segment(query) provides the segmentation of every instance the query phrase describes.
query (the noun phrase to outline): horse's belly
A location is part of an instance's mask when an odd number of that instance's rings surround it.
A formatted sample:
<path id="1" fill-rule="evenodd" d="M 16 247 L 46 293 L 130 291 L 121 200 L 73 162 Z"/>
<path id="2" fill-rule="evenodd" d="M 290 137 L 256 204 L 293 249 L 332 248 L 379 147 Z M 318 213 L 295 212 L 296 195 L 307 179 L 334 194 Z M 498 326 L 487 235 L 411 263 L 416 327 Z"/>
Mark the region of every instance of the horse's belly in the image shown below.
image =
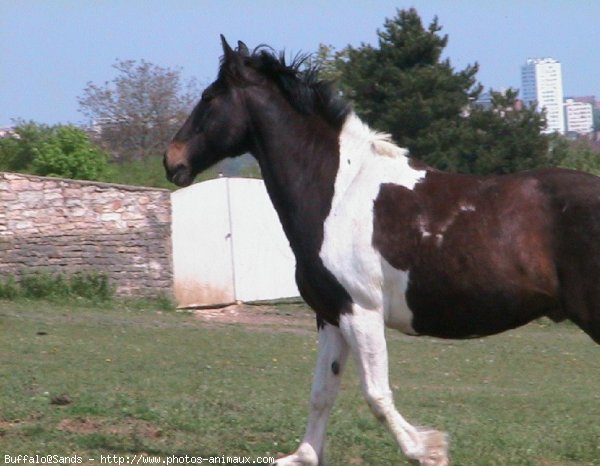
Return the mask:
<path id="1" fill-rule="evenodd" d="M 497 288 L 463 290 L 449 289 L 445 290 L 440 287 L 420 287 L 418 281 L 413 281 L 406 292 L 406 298 L 413 314 L 413 327 L 418 334 L 447 338 L 468 338 L 495 334 L 518 327 L 544 315 L 550 314 L 560 306 L 559 302 L 553 297 L 541 291 L 519 288 L 509 290 Z"/>

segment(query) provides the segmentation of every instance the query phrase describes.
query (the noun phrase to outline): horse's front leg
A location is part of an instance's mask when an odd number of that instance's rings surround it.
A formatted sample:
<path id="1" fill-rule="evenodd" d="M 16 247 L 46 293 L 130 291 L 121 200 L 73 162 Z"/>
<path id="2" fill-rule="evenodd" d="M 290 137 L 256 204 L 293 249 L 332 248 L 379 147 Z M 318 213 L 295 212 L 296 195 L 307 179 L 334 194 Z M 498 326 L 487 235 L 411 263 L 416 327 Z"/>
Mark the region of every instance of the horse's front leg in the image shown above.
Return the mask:
<path id="1" fill-rule="evenodd" d="M 399 414 L 394 405 L 392 393 L 389 384 L 387 344 L 385 339 L 383 315 L 380 311 L 363 309 L 354 304 L 352 313 L 344 314 L 340 317 L 340 329 L 343 335 L 355 357 L 364 395 L 372 411 L 378 420 L 384 423 L 392 434 L 406 456 L 421 466 L 449 466 L 446 434 L 430 429 L 414 427 Z"/>
<path id="2" fill-rule="evenodd" d="M 292 454 L 279 459 L 273 465 L 278 466 L 315 466 L 324 464 L 324 450 L 327 424 L 330 412 L 339 391 L 341 375 L 347 359 L 348 347 L 342 336 L 339 328 L 326 323 L 319 331 L 318 354 L 310 401 L 310 411 L 306 433 L 298 449 Z"/>

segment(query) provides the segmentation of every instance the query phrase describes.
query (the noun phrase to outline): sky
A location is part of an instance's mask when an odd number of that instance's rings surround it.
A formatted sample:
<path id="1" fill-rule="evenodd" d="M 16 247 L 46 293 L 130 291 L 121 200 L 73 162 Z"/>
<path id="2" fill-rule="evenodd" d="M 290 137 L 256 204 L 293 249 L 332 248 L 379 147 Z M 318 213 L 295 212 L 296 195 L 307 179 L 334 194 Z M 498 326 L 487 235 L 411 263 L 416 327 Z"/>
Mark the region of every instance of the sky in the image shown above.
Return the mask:
<path id="1" fill-rule="evenodd" d="M 600 56 L 597 51 L 600 35 L 600 0 L 590 0 L 298 0 L 0 0 L 0 127 L 10 126 L 15 118 L 48 124 L 69 123 L 80 124 L 86 122 L 78 107 L 77 97 L 82 95 L 87 82 L 102 84 L 114 78 L 117 72 L 111 67 L 117 59 L 143 59 L 163 67 L 181 68 L 184 78 L 196 77 L 200 84 L 207 85 L 215 78 L 221 51 L 219 34 L 224 34 L 232 45 L 242 39 L 250 48 L 266 43 L 277 50 L 286 50 L 289 54 L 315 52 L 321 42 L 341 49 L 348 45 L 377 44 L 377 30 L 383 28 L 384 20 L 395 16 L 397 9 L 416 8 L 426 26 L 436 16 L 450 40 L 444 54 L 458 71 L 475 62 L 479 63 L 478 79 L 487 88 L 520 88 L 520 69 L 528 57 L 551 57 L 561 61 L 565 96 L 600 95 Z"/>

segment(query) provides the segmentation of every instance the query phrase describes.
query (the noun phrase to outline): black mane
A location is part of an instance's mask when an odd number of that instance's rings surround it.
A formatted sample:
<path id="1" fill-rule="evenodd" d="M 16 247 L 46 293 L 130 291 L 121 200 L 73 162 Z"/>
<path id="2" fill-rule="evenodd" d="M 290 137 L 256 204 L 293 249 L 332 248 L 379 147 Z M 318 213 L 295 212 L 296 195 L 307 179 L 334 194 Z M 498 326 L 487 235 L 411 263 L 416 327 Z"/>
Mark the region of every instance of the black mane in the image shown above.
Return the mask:
<path id="1" fill-rule="evenodd" d="M 304 114 L 317 114 L 323 117 L 328 123 L 340 129 L 351 109 L 349 104 L 340 96 L 333 82 L 319 79 L 320 68 L 310 63 L 310 55 L 297 54 L 287 65 L 284 51 L 277 56 L 271 48 L 266 46 L 259 46 L 250 54 L 244 57 L 245 63 L 274 81 L 292 106 L 298 111 Z"/>

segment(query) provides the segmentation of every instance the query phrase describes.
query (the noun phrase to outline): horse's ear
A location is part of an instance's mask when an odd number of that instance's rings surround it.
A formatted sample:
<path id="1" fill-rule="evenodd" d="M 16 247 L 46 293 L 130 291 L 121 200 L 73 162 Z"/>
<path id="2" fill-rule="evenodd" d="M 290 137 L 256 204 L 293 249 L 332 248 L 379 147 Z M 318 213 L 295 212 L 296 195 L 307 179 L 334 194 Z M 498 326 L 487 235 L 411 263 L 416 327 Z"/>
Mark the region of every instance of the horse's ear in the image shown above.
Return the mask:
<path id="1" fill-rule="evenodd" d="M 242 54 L 239 53 L 233 50 L 228 43 L 223 35 L 221 34 L 221 39 L 224 55 L 223 57 L 222 68 L 227 72 L 228 76 L 236 78 L 243 77 L 244 71 L 243 66 Z"/>
<path id="2" fill-rule="evenodd" d="M 220 35 L 223 50 L 224 54 L 224 61 L 226 62 L 234 58 L 235 54 L 235 52 L 230 46 L 225 38 L 223 34 Z"/>
<path id="3" fill-rule="evenodd" d="M 237 51 L 244 57 L 248 57 L 250 54 L 249 50 L 245 43 L 241 41 L 238 41 L 238 46 Z"/>

